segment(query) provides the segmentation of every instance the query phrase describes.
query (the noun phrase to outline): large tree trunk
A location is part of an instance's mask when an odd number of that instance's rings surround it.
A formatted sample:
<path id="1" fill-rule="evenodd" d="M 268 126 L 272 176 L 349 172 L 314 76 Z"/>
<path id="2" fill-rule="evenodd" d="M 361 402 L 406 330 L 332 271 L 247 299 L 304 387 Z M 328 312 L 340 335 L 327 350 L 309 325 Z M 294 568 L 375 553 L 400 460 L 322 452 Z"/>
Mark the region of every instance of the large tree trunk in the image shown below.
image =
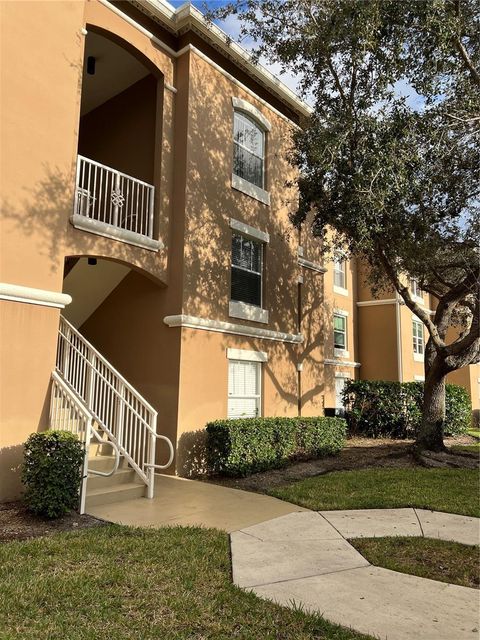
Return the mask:
<path id="1" fill-rule="evenodd" d="M 443 441 L 443 433 L 445 418 L 445 376 L 431 368 L 426 378 L 424 388 L 424 397 L 422 419 L 422 423 L 419 432 L 417 436 L 416 445 L 417 450 L 439 452 L 446 450 Z"/>

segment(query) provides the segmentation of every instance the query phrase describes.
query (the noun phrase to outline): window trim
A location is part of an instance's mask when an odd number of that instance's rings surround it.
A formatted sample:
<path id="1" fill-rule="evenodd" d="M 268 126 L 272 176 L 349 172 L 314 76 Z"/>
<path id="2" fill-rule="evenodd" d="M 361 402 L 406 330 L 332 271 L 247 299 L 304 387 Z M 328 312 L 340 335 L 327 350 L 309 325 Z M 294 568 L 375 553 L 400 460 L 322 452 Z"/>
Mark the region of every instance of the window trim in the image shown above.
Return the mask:
<path id="1" fill-rule="evenodd" d="M 243 99 L 232 96 L 232 103 L 234 110 L 242 111 L 249 115 L 255 120 L 257 120 L 258 123 L 265 131 L 270 132 L 272 127 L 270 122 L 262 113 L 259 109 L 249 102 Z"/>
<path id="2" fill-rule="evenodd" d="M 263 166 L 262 170 L 263 180 L 263 187 L 258 186 L 237 175 L 232 171 L 232 177 L 231 184 L 232 188 L 241 192 L 270 207 L 270 193 L 265 189 L 267 174 L 266 168 L 267 162 L 267 133 L 271 131 L 271 125 L 268 119 L 253 105 L 245 100 L 232 96 L 233 114 L 233 121 L 235 118 L 235 112 L 242 113 L 251 119 L 257 127 L 263 131 L 264 140 L 263 141 Z M 236 144 L 232 135 L 232 145 Z M 245 146 L 238 143 L 243 149 Z M 232 158 L 233 156 L 233 147 L 232 149 Z"/>
<path id="3" fill-rule="evenodd" d="M 257 379 L 259 393 L 257 394 L 245 396 L 231 395 L 228 390 L 230 385 L 230 380 L 227 378 L 227 419 L 242 419 L 242 416 L 231 417 L 229 414 L 229 399 L 247 399 L 254 398 L 256 401 L 256 417 L 262 417 L 263 413 L 263 369 L 262 365 L 263 361 L 255 359 L 253 360 L 248 360 L 245 358 L 235 359 L 237 358 L 229 358 L 227 368 L 227 376 L 230 377 L 230 363 L 239 363 L 243 364 L 248 363 L 253 364 L 257 367 L 258 375 L 258 381 Z"/>
<path id="4" fill-rule="evenodd" d="M 347 275 L 347 260 L 345 255 L 340 252 L 336 252 L 334 256 L 333 267 L 333 288 L 334 292 L 343 295 L 348 296 Z M 343 287 L 335 283 L 335 279 L 336 273 L 341 273 L 343 277 L 344 283 Z M 344 264 L 343 271 L 339 271 L 336 267 L 336 263 L 340 261 Z"/>
<path id="5" fill-rule="evenodd" d="M 345 343 L 343 348 L 335 346 L 335 331 L 339 331 L 335 327 L 335 322 L 333 322 L 333 339 L 334 355 L 341 357 L 349 357 L 348 344 L 348 326 L 347 322 L 348 312 L 340 310 L 335 310 L 333 315 L 334 321 L 336 317 L 343 318 L 344 322 L 344 331 L 343 331 L 345 339 L 344 341 Z"/>
<path id="6" fill-rule="evenodd" d="M 418 318 L 414 317 L 412 319 L 412 339 L 413 355 L 414 361 L 420 362 L 424 362 L 425 348 L 425 344 L 424 325 Z M 422 351 L 417 350 L 420 343 L 420 338 L 416 334 L 414 329 L 415 325 L 421 325 L 421 341 Z"/>
<path id="7" fill-rule="evenodd" d="M 423 304 L 424 302 L 424 295 L 419 295 L 418 291 L 419 292 L 423 292 L 419 285 L 417 280 L 414 278 L 410 278 L 409 285 L 409 289 L 411 293 L 414 300 Z"/>
<path id="8" fill-rule="evenodd" d="M 269 241 L 269 234 L 258 230 L 250 226 L 230 218 L 230 226 L 232 230 L 232 241 L 235 234 L 258 243 L 261 249 L 260 262 L 260 272 L 250 270 L 233 264 L 231 252 L 230 259 L 230 275 L 234 268 L 250 273 L 254 273 L 260 276 L 260 304 L 259 306 L 243 301 L 232 299 L 230 290 L 229 311 L 229 317 L 252 321 L 264 324 L 268 324 L 269 320 L 269 312 L 263 307 L 264 303 L 264 254 L 265 246 Z"/>
<path id="9" fill-rule="evenodd" d="M 341 411 L 345 412 L 345 405 L 339 406 L 337 406 L 337 390 L 336 386 L 337 384 L 337 380 L 341 380 L 345 382 L 345 381 L 353 379 L 352 378 L 349 374 L 342 372 L 335 372 L 334 379 L 334 398 L 335 408 L 336 412 Z"/>

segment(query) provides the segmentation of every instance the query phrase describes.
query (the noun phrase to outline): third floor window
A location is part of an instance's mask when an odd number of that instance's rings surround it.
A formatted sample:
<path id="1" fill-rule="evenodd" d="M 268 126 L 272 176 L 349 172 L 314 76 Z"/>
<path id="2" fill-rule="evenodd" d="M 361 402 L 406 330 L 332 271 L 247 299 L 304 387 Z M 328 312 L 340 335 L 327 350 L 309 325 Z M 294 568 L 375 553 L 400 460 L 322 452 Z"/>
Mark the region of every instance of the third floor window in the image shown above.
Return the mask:
<path id="1" fill-rule="evenodd" d="M 265 132 L 249 117 L 240 111 L 234 111 L 234 139 L 233 162 L 233 173 L 239 177 L 263 189 L 264 185 L 265 140 Z"/>
<path id="2" fill-rule="evenodd" d="M 334 260 L 334 286 L 341 289 L 347 289 L 346 270 L 346 261 L 345 256 L 341 253 L 336 253 Z"/>

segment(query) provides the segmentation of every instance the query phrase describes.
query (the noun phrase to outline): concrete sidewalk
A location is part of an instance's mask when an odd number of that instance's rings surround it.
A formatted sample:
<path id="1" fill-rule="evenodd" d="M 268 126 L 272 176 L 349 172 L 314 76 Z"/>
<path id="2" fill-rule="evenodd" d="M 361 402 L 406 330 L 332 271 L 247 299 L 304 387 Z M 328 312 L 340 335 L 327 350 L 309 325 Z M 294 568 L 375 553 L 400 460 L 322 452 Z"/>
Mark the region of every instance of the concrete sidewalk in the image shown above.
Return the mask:
<path id="1" fill-rule="evenodd" d="M 292 607 L 294 603 L 309 611 L 320 613 L 331 621 L 362 632 L 390 640 L 476 640 L 479 636 L 479 590 L 439 582 L 371 566 L 365 558 L 349 544 L 345 537 L 406 535 L 439 538 L 471 544 L 479 544 L 479 519 L 411 509 L 353 511 L 293 513 L 231 533 L 233 579 L 238 586 L 254 591 L 259 596 Z"/>
<path id="2" fill-rule="evenodd" d="M 217 528 L 229 532 L 293 512 L 306 511 L 300 507 L 269 496 L 228 488 L 204 482 L 190 480 L 172 476 L 162 475 L 156 477 L 155 488 L 155 497 L 151 500 L 141 498 L 89 507 L 88 514 L 116 523 L 141 527 L 159 527 L 173 525 L 187 525 Z"/>

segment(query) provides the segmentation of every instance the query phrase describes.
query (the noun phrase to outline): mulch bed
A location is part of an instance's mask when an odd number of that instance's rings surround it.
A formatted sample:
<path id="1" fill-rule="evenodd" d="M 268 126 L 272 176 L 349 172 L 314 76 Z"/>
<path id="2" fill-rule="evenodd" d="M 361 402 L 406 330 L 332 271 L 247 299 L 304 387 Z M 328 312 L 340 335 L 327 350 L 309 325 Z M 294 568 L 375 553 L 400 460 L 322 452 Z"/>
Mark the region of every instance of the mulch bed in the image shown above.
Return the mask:
<path id="1" fill-rule="evenodd" d="M 421 464 L 412 451 L 413 440 L 403 440 L 360 438 L 350 438 L 345 447 L 338 456 L 298 462 L 287 467 L 258 473 L 244 478 L 230 478 L 221 476 L 201 477 L 197 479 L 220 485 L 260 493 L 264 493 L 286 484 L 335 471 L 345 471 L 372 467 L 409 468 L 421 466 L 441 466 L 435 463 L 431 464 L 426 460 Z M 443 466 L 472 468 L 478 466 L 478 456 L 471 454 L 456 453 L 446 455 L 447 460 L 443 462 Z M 445 446 L 472 444 L 476 442 L 473 437 L 467 435 L 455 438 L 445 438 Z"/>
<path id="2" fill-rule="evenodd" d="M 5 542 L 15 540 L 22 540 L 44 536 L 67 531 L 71 531 L 105 525 L 103 521 L 88 515 L 80 515 L 76 512 L 72 512 L 56 520 L 51 520 L 31 514 L 25 507 L 21 501 L 0 504 L 0 542 Z"/>

